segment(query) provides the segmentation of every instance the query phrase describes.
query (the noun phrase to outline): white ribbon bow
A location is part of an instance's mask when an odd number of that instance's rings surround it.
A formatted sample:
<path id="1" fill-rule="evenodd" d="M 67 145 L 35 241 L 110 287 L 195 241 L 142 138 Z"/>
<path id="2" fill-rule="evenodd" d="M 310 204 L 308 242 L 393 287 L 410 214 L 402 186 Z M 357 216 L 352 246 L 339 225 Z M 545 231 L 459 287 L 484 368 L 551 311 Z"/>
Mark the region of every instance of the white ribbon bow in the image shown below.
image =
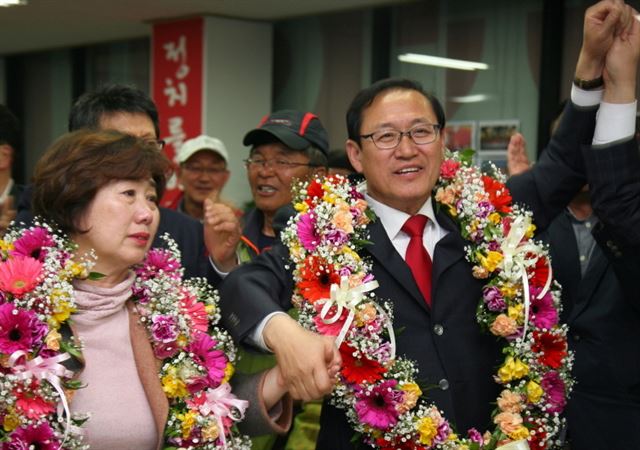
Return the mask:
<path id="1" fill-rule="evenodd" d="M 528 216 L 518 216 L 511 225 L 510 231 L 502 243 L 501 248 L 504 257 L 503 264 L 503 269 L 510 278 L 515 277 L 521 277 L 523 286 L 524 306 L 524 321 L 523 332 L 520 341 L 524 341 L 527 332 L 531 301 L 530 296 L 528 275 L 524 263 L 515 261 L 515 257 L 520 254 L 530 252 L 536 252 L 537 246 L 530 242 L 524 243 L 520 243 L 531 225 L 531 218 Z M 538 299 L 544 298 L 550 287 L 552 278 L 552 270 L 549 263 L 548 270 L 548 276 L 542 291 L 535 297 Z"/>
<path id="2" fill-rule="evenodd" d="M 503 445 L 497 448 L 496 450 L 530 450 L 530 447 L 527 440 L 519 440 L 517 441 L 513 441 L 509 443 Z"/>
<path id="3" fill-rule="evenodd" d="M 249 405 L 248 401 L 239 399 L 231 393 L 231 387 L 229 383 L 224 383 L 214 389 L 208 389 L 206 395 L 206 400 L 203 404 L 199 406 L 199 411 L 205 416 L 212 414 L 216 419 L 219 431 L 219 435 L 224 448 L 227 448 L 224 425 L 222 419 L 227 417 L 236 422 L 241 421 L 244 417 L 246 409 Z"/>
<path id="4" fill-rule="evenodd" d="M 353 288 L 349 287 L 349 280 L 347 276 L 342 276 L 339 284 L 333 283 L 330 288 L 330 299 L 320 300 L 324 303 L 320 313 L 320 316 L 324 323 L 331 324 L 339 320 L 345 308 L 349 311 L 348 315 L 335 341 L 335 345 L 339 348 L 346 336 L 355 316 L 356 307 L 362 302 L 365 293 L 375 290 L 380 285 L 375 280 L 367 282 Z M 391 352 L 391 359 L 395 358 L 396 347 L 395 340 L 395 336 L 392 328 L 391 321 L 386 313 L 379 305 L 373 302 L 379 314 L 383 316 L 390 340 Z M 330 317 L 329 312 L 333 306 L 337 307 L 334 315 Z"/>
<path id="5" fill-rule="evenodd" d="M 69 370 L 60 363 L 71 358 L 67 352 L 55 356 L 47 358 L 39 356 L 30 360 L 26 360 L 27 353 L 21 350 L 12 353 L 9 359 L 9 367 L 13 369 L 13 373 L 19 378 L 23 380 L 28 380 L 32 378 L 48 381 L 59 395 L 64 411 L 66 417 L 65 424 L 65 432 L 60 448 L 62 448 L 66 440 L 68 433 L 71 428 L 71 415 L 67 399 L 61 384 L 61 377 L 69 378 L 73 377 L 73 372 Z M 25 358 L 25 364 L 16 364 L 23 355 Z"/>

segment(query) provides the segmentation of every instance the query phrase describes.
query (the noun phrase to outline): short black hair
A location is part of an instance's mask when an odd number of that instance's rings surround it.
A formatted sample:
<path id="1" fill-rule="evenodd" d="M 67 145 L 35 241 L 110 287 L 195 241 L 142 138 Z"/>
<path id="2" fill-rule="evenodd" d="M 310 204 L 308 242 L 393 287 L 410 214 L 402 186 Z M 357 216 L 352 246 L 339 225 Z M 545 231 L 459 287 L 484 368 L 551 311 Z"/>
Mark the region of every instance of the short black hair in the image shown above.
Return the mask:
<path id="1" fill-rule="evenodd" d="M 8 144 L 17 152 L 20 140 L 20 131 L 21 129 L 20 122 L 15 115 L 11 112 L 7 106 L 0 104 L 0 144 Z"/>
<path id="2" fill-rule="evenodd" d="M 130 85 L 110 84 L 92 92 L 85 93 L 78 98 L 73 105 L 69 114 L 68 131 L 75 131 L 81 129 L 98 129 L 103 116 L 118 112 L 133 113 L 141 113 L 147 115 L 153 123 L 156 137 L 160 136 L 158 112 L 156 106 L 149 96 L 139 89 Z"/>
<path id="3" fill-rule="evenodd" d="M 370 86 L 361 90 L 352 101 L 347 112 L 346 117 L 348 136 L 353 141 L 360 143 L 360 128 L 362 124 L 362 115 L 364 111 L 375 99 L 378 95 L 391 90 L 413 90 L 419 92 L 428 100 L 432 107 L 441 130 L 445 128 L 445 117 L 444 110 L 441 104 L 435 96 L 425 91 L 420 83 L 411 79 L 401 78 L 387 78 L 376 82 Z"/>

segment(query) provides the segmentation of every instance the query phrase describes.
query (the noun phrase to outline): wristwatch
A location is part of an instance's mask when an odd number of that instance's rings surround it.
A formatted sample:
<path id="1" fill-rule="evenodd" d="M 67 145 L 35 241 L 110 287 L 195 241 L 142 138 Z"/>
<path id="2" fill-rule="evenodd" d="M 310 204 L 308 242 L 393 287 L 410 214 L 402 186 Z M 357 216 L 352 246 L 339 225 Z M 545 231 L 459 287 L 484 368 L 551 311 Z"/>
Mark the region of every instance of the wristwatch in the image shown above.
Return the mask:
<path id="1" fill-rule="evenodd" d="M 578 77 L 575 77 L 573 81 L 574 85 L 579 88 L 585 90 L 594 90 L 600 88 L 604 85 L 604 81 L 602 76 L 594 79 L 589 80 L 585 80 Z"/>

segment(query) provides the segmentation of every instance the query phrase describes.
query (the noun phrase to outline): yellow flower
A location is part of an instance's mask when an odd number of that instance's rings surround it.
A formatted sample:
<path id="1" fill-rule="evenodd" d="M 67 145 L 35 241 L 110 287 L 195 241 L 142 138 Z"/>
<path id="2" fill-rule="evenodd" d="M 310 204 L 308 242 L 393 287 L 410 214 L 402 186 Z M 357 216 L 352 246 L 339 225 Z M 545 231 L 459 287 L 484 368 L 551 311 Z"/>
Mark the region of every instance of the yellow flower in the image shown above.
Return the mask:
<path id="1" fill-rule="evenodd" d="M 182 437 L 185 439 L 189 437 L 193 428 L 196 423 L 196 413 L 192 411 L 189 411 L 184 414 L 176 414 L 176 417 L 181 421 Z"/>
<path id="2" fill-rule="evenodd" d="M 6 254 L 7 253 L 12 250 L 14 250 L 14 246 L 13 243 L 7 242 L 3 239 L 0 239 L 0 251 L 1 251 Z"/>
<path id="3" fill-rule="evenodd" d="M 75 308 L 66 300 L 62 299 L 58 299 L 56 302 L 57 304 L 54 309 L 53 313 L 49 319 L 49 325 L 56 329 L 59 328 L 60 324 L 66 321 L 75 310 Z M 54 289 L 52 292 L 52 299 L 57 295 L 61 297 L 67 296 L 63 292 Z"/>
<path id="4" fill-rule="evenodd" d="M 500 288 L 501 294 L 505 297 L 512 298 L 516 296 L 517 294 L 517 288 L 511 283 L 504 283 Z"/>
<path id="5" fill-rule="evenodd" d="M 508 309 L 508 316 L 513 320 L 519 323 L 519 324 L 523 323 L 524 317 L 523 312 L 524 306 L 521 304 L 515 304 L 517 305 L 509 306 Z"/>
<path id="6" fill-rule="evenodd" d="M 305 202 L 297 202 L 299 203 L 295 203 L 294 207 L 296 211 L 302 213 L 306 213 L 308 210 L 308 204 Z"/>
<path id="7" fill-rule="evenodd" d="M 227 362 L 227 364 L 225 368 L 225 375 L 220 384 L 224 383 L 228 383 L 230 379 L 234 373 L 234 366 L 230 363 L 232 362 Z"/>
<path id="8" fill-rule="evenodd" d="M 8 411 L 11 411 L 7 414 L 6 414 L 3 420 L 3 427 L 6 432 L 10 432 L 17 428 L 21 424 L 18 415 L 14 412 L 12 408 L 9 408 Z"/>
<path id="9" fill-rule="evenodd" d="M 53 329 L 52 328 L 45 338 L 45 343 L 46 347 L 50 349 L 50 350 L 57 351 L 60 349 L 60 340 L 62 336 L 61 335 L 57 330 Z"/>
<path id="10" fill-rule="evenodd" d="M 514 440 L 513 441 L 526 439 L 529 435 L 529 432 L 527 428 L 523 425 L 521 425 L 514 431 L 508 434 L 510 438 Z"/>
<path id="11" fill-rule="evenodd" d="M 437 434 L 437 428 L 432 418 L 428 417 L 424 417 L 418 421 L 417 429 L 420 435 L 420 442 L 425 445 L 430 446 L 434 438 Z"/>
<path id="12" fill-rule="evenodd" d="M 478 258 L 481 264 L 487 271 L 491 272 L 495 271 L 497 267 L 503 259 L 503 255 L 501 253 L 494 251 L 489 251 L 486 257 L 482 254 L 478 254 Z"/>
<path id="13" fill-rule="evenodd" d="M 184 382 L 170 371 L 167 375 L 163 376 L 161 381 L 163 389 L 169 398 L 173 398 L 186 397 L 189 393 Z"/>
<path id="14" fill-rule="evenodd" d="M 535 224 L 530 224 L 525 233 L 525 237 L 531 239 L 533 236 L 535 232 L 536 228 Z"/>
<path id="15" fill-rule="evenodd" d="M 87 278 L 89 274 L 87 269 L 85 265 L 75 262 L 72 260 L 68 260 L 65 264 L 65 269 L 64 269 L 66 273 L 61 277 L 66 278 L 76 278 L 83 279 Z"/>
<path id="16" fill-rule="evenodd" d="M 505 362 L 498 372 L 498 375 L 502 382 L 505 383 L 515 379 L 520 379 L 527 375 L 529 371 L 529 367 L 525 364 L 519 359 L 515 359 L 511 356 L 508 356 L 505 361 Z"/>
<path id="17" fill-rule="evenodd" d="M 417 403 L 417 401 L 422 394 L 421 390 L 417 384 L 413 382 L 409 382 L 401 384 L 400 388 L 404 393 L 403 400 L 402 404 L 398 405 L 397 408 L 400 413 L 403 413 L 413 408 Z"/>
<path id="18" fill-rule="evenodd" d="M 497 225 L 500 223 L 501 219 L 500 215 L 496 212 L 492 212 L 488 217 L 488 219 L 492 224 Z"/>
<path id="19" fill-rule="evenodd" d="M 206 441 L 213 441 L 217 439 L 219 435 L 219 431 L 216 423 L 215 422 L 211 422 L 211 423 L 202 429 L 202 438 Z"/>
<path id="20" fill-rule="evenodd" d="M 179 347 L 183 347 L 187 345 L 189 341 L 188 342 L 188 338 L 183 334 L 181 334 L 177 337 L 176 341 Z"/>
<path id="21" fill-rule="evenodd" d="M 211 316 L 211 315 L 215 314 L 215 313 L 217 309 L 216 305 L 211 304 L 207 304 L 205 307 L 205 312 L 206 310 L 207 315 Z"/>
<path id="22" fill-rule="evenodd" d="M 540 385 L 532 380 L 528 382 L 526 388 L 528 401 L 535 404 L 539 401 L 542 396 L 544 392 Z"/>

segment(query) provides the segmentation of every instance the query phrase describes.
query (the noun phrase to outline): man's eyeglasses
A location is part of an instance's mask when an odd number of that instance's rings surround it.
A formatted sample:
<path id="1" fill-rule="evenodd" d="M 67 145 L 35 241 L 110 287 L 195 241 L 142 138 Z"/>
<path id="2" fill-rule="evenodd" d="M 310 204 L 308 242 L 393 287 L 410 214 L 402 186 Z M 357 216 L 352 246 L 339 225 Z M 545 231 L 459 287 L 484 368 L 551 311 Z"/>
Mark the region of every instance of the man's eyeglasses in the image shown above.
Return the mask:
<path id="1" fill-rule="evenodd" d="M 158 150 L 162 150 L 164 147 L 166 143 L 164 140 L 156 139 L 144 139 L 144 142 L 149 145 L 153 145 L 157 147 Z"/>
<path id="2" fill-rule="evenodd" d="M 183 169 L 192 174 L 195 174 L 199 176 L 204 175 L 210 176 L 214 176 L 227 172 L 226 168 L 212 167 L 205 167 L 194 165 L 188 163 L 182 165 Z"/>
<path id="3" fill-rule="evenodd" d="M 408 136 L 417 145 L 424 145 L 434 142 L 438 137 L 440 129 L 440 124 L 420 124 L 407 131 L 402 131 L 391 129 L 377 131 L 373 133 L 359 136 L 364 139 L 371 139 L 376 147 L 383 150 L 392 149 L 398 146 L 403 136 Z"/>
<path id="4" fill-rule="evenodd" d="M 307 167 L 315 167 L 314 164 L 305 163 L 293 162 L 283 159 L 269 159 L 259 158 L 248 158 L 244 160 L 247 169 L 252 170 L 256 170 L 259 168 L 265 168 L 270 167 L 277 170 L 286 170 L 298 167 L 306 166 Z"/>

